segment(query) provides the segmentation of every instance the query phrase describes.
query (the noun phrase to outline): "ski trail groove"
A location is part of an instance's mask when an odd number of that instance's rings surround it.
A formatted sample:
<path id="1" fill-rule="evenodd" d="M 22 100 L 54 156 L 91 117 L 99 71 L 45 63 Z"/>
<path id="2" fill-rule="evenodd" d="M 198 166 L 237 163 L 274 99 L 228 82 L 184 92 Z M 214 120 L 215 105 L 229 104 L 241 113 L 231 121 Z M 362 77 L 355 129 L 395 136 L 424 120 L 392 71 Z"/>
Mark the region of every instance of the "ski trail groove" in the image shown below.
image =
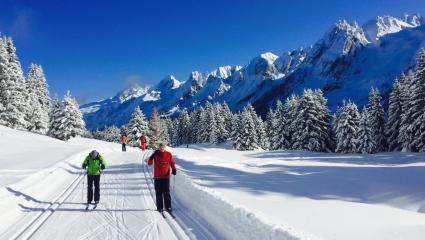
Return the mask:
<path id="1" fill-rule="evenodd" d="M 168 216 L 164 219 L 173 231 L 175 235 L 178 239 L 190 239 L 190 238 L 179 223 L 173 219 L 171 217 L 169 214 L 165 214 Z M 147 186 L 148 186 L 152 201 L 155 203 L 154 199 L 155 199 L 154 189 L 153 191 L 152 186 L 154 185 L 154 181 L 151 173 L 148 169 L 146 163 L 146 157 L 149 153 L 147 151 L 142 159 L 142 162 L 143 170 L 145 177 L 147 181 Z"/>
<path id="2" fill-rule="evenodd" d="M 174 227 L 183 229 L 184 233 L 186 234 L 189 239 L 195 240 L 199 239 L 206 240 L 214 240 L 218 239 L 211 231 L 198 220 L 194 217 L 184 211 L 178 211 L 178 216 L 171 222 L 171 216 L 167 215 L 166 221 L 171 225 L 177 225 Z M 152 173 L 148 168 L 146 164 L 146 157 L 144 157 L 143 164 L 143 169 L 148 176 L 147 179 L 149 179 L 152 185 L 154 185 Z M 176 196 L 172 196 L 173 198 L 174 209 L 184 209 L 183 205 L 179 201 Z M 149 190 L 151 195 L 153 201 L 155 195 L 148 183 Z M 197 228 L 196 235 L 189 230 L 194 228 Z"/>
<path id="3" fill-rule="evenodd" d="M 35 234 L 37 230 L 41 228 L 42 226 L 55 211 L 58 207 L 62 205 L 67 199 L 78 187 L 85 175 L 86 174 L 80 173 L 79 174 L 71 183 L 71 184 L 66 187 L 64 191 L 59 194 L 48 206 L 43 208 L 42 212 L 41 212 L 31 221 L 27 224 L 10 239 L 19 239 L 28 239 Z"/>

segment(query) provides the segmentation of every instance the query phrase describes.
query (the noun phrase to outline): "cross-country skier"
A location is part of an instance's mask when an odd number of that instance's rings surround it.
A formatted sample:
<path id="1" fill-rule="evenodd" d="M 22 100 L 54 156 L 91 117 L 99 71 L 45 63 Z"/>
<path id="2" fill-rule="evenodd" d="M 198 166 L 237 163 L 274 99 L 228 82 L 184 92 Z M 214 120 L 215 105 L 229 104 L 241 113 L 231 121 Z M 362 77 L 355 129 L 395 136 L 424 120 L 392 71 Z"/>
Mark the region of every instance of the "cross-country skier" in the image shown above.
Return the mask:
<path id="1" fill-rule="evenodd" d="M 85 169 L 87 168 L 87 206 L 92 203 L 93 197 L 93 184 L 95 188 L 94 191 L 94 200 L 96 205 L 97 205 L 100 199 L 100 185 L 99 187 L 100 179 L 100 175 L 102 171 L 106 168 L 106 164 L 105 161 L 101 155 L 95 150 L 94 150 L 89 153 L 89 154 L 85 159 L 82 165 L 82 168 Z"/>
<path id="2" fill-rule="evenodd" d="M 142 134 L 139 140 L 140 140 L 141 147 L 142 151 L 145 151 L 146 147 L 146 143 L 147 143 L 145 135 L 145 133 L 142 133 Z"/>
<path id="3" fill-rule="evenodd" d="M 120 140 L 122 144 L 122 151 L 125 152 L 126 150 L 126 146 L 128 143 L 128 138 L 126 134 L 123 134 L 120 139 Z"/>
<path id="4" fill-rule="evenodd" d="M 171 153 L 165 150 L 165 145 L 161 143 L 159 146 L 159 150 L 157 150 L 150 156 L 148 161 L 148 165 L 154 165 L 154 181 L 156 196 L 156 202 L 157 210 L 162 213 L 163 209 L 163 200 L 165 204 L 165 210 L 171 214 L 172 209 L 171 207 L 170 184 L 170 165 L 172 170 L 172 175 L 176 175 L 176 171 L 175 162 L 173 158 Z"/>

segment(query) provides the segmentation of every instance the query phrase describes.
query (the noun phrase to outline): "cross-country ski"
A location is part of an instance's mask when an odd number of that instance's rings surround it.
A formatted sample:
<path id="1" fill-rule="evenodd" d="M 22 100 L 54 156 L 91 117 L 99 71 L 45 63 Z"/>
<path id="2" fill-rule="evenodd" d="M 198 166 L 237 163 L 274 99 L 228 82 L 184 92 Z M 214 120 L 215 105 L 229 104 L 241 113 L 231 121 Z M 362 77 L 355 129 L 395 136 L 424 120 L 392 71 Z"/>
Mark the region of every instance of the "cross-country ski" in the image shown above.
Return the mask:
<path id="1" fill-rule="evenodd" d="M 201 1 L 52 1 L 5 1 L 0 2 L 0 240 L 87 240 L 91 239 L 148 240 L 322 240 L 400 240 L 424 240 L 425 233 L 425 0 L 272 1 L 211 0 Z"/>

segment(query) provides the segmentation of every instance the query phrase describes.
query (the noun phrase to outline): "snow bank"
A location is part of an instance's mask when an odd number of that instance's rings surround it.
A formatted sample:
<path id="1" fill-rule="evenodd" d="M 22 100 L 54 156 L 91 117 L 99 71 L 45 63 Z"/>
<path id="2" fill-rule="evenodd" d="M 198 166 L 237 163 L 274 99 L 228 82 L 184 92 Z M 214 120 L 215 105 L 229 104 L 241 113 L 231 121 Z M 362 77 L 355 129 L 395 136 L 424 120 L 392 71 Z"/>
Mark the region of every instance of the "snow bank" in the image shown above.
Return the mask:
<path id="1" fill-rule="evenodd" d="M 184 210 L 210 224 L 210 228 L 215 230 L 216 235 L 226 239 L 234 239 L 234 235 L 244 239 L 264 239 L 292 237 L 297 238 L 342 239 L 380 239 L 384 240 L 407 239 L 423 239 L 425 232 L 425 217 L 423 213 L 425 204 L 425 190 L 423 186 L 423 177 L 425 173 L 425 155 L 421 153 L 404 153 L 356 154 L 317 153 L 305 151 L 251 151 L 241 152 L 201 144 L 171 149 L 180 170 L 176 180 L 176 197 L 182 203 Z"/>
<path id="2" fill-rule="evenodd" d="M 14 130 L 0 125 L 0 144 L 2 147 L 0 154 L 0 163 L 2 167 L 0 171 L 0 210 L 1 214 L 0 227 L 0 239 L 14 239 L 13 235 L 23 229 L 49 207 L 57 203 L 58 196 L 69 186 L 82 176 L 81 163 L 90 151 L 95 148 L 102 154 L 107 154 L 112 151 L 120 151 L 120 145 L 90 139 L 78 138 L 74 138 L 67 142 L 62 141 L 45 136 L 24 131 Z"/>
<path id="3" fill-rule="evenodd" d="M 277 226 L 270 223 L 265 220 L 260 218 L 248 210 L 234 205 L 222 198 L 217 196 L 212 190 L 198 185 L 191 180 L 185 173 L 180 172 L 176 177 L 176 184 L 179 189 L 175 193 L 178 200 L 190 214 L 207 220 L 214 232 L 220 234 L 222 238 L 227 239 L 303 239 L 313 239 L 296 232 L 293 228 L 286 226 Z"/>

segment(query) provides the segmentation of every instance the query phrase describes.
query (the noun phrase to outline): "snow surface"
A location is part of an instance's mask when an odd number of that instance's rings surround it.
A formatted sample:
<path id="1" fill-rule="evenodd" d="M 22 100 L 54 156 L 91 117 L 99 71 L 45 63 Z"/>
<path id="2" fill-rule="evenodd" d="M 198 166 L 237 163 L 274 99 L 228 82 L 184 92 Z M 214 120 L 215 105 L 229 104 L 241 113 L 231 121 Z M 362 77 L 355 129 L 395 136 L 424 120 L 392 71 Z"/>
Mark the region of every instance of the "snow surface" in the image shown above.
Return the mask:
<path id="1" fill-rule="evenodd" d="M 151 150 L 143 153 L 138 149 L 130 148 L 124 154 L 119 144 L 81 138 L 72 139 L 67 143 L 44 136 L 15 130 L 0 126 L 0 143 L 2 147 L 0 154 L 1 173 L 0 184 L 0 239 L 107 239 L 423 239 L 425 232 L 425 190 L 422 183 L 425 172 L 425 155 L 421 153 L 385 153 L 373 155 L 348 155 L 290 151 L 254 151 L 242 152 L 231 150 L 229 146 L 192 145 L 188 148 L 169 148 L 175 157 L 178 167 L 178 175 L 171 179 L 171 191 L 176 221 L 169 216 L 165 219 L 155 211 L 152 169 L 145 164 Z M 108 165 L 101 178 L 101 202 L 95 211 L 84 211 L 86 181 L 80 166 L 87 153 L 94 148 L 104 155 Z"/>
<path id="2" fill-rule="evenodd" d="M 63 142 L 44 136 L 13 130 L 0 126 L 1 142 L 0 162 L 2 166 L 0 184 L 0 210 L 1 214 L 0 225 L 0 239 L 67 239 L 189 239 L 183 229 L 173 219 L 164 219 L 155 209 L 154 199 L 151 194 L 152 186 L 147 183 L 153 180 L 148 177 L 143 170 L 141 162 L 143 156 L 139 150 L 130 148 L 128 152 L 122 154 L 120 145 L 95 140 L 79 138 L 73 139 L 69 142 Z M 101 202 L 95 211 L 86 212 L 83 205 L 86 201 L 85 190 L 87 182 L 80 167 L 83 160 L 94 147 L 106 158 L 107 168 L 101 176 Z"/>
<path id="3" fill-rule="evenodd" d="M 372 155 L 350 154 L 345 155 L 296 151 L 254 151 L 242 152 L 203 145 L 192 145 L 188 148 L 174 148 L 173 152 L 180 167 L 184 169 L 184 176 L 191 180 L 176 178 L 182 182 L 186 181 L 190 183 L 179 185 L 183 190 L 177 194 L 180 200 L 189 204 L 196 197 L 214 208 L 202 208 L 193 210 L 203 217 L 215 220 L 215 227 L 226 228 L 220 225 L 220 217 L 226 216 L 229 221 L 234 216 L 246 226 L 254 227 L 262 224 L 262 229 L 274 229 L 281 233 L 288 232 L 301 238 L 322 239 L 422 239 L 425 234 L 425 189 L 423 185 L 425 173 L 425 155 L 421 153 L 384 153 Z M 210 197 L 193 196 L 183 188 L 199 188 L 207 195 L 215 196 L 213 201 Z M 217 206 L 233 214 L 227 217 Z M 250 224 L 249 218 L 255 218 L 255 224 Z M 268 239 L 263 235 L 261 239 Z"/>

